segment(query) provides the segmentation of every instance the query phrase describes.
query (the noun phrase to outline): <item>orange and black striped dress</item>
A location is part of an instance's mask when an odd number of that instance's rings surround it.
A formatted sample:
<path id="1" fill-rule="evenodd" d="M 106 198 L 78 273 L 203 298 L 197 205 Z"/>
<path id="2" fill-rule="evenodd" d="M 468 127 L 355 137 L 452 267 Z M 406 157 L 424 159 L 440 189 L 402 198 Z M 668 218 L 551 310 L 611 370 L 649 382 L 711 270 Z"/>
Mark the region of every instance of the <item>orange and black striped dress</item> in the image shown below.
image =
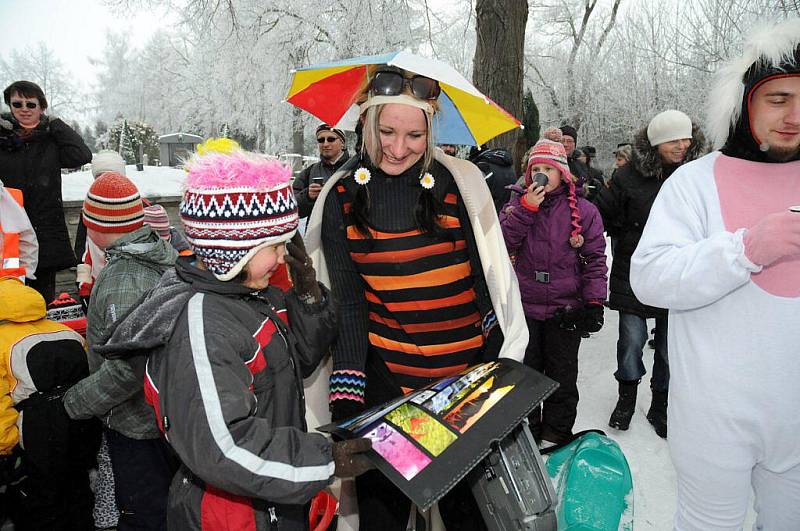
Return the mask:
<path id="1" fill-rule="evenodd" d="M 456 184 L 447 171 L 439 167 L 433 192 L 444 204 L 444 213 L 439 219 L 445 233 L 436 234 L 423 232 L 417 228 L 413 213 L 421 189 L 417 179 L 419 168 L 410 169 L 409 175 L 390 177 L 373 168 L 369 189 L 372 201 L 369 218 L 370 238 L 360 232 L 354 224 L 351 207 L 357 185 L 351 177 L 342 180 L 335 189 L 336 203 L 340 210 L 344 249 L 339 249 L 340 263 L 345 251 L 351 264 L 345 266 L 330 258 L 338 253 L 325 249 L 334 295 L 340 302 L 340 338 L 334 353 L 334 370 L 364 371 L 368 351 L 380 357 L 404 392 L 421 387 L 438 378 L 456 373 L 479 361 L 484 343 L 472 265 L 468 248 L 470 226 L 462 227 L 460 197 Z M 360 278 L 359 293 L 343 294 L 336 281 L 346 281 L 347 275 Z M 331 234 L 323 235 L 323 243 L 329 245 L 334 242 Z M 362 327 L 349 319 L 364 320 L 366 326 Z M 366 342 L 358 336 L 366 334 Z"/>

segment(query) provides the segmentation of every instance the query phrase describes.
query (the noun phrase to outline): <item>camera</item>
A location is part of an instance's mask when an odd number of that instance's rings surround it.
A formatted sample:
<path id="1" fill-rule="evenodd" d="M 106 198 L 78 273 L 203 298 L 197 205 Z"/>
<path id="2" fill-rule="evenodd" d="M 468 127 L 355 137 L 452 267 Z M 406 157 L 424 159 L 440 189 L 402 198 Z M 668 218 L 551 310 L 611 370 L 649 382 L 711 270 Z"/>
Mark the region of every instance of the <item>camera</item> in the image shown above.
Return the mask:
<path id="1" fill-rule="evenodd" d="M 540 172 L 536 172 L 532 177 L 532 183 L 536 187 L 540 187 L 538 186 L 544 187 L 548 184 L 549 180 L 548 176 L 545 174 Z"/>
<path id="2" fill-rule="evenodd" d="M 324 177 L 313 177 L 311 181 L 312 184 L 316 184 L 323 185 L 324 183 Z"/>

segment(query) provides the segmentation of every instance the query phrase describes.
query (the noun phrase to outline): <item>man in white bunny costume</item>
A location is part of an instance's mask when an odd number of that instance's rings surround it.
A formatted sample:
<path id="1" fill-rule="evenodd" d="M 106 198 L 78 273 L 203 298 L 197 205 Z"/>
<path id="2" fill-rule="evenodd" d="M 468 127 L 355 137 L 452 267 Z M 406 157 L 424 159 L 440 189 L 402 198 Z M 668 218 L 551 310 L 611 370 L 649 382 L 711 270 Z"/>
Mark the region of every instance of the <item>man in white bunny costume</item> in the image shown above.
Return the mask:
<path id="1" fill-rule="evenodd" d="M 631 284 L 638 298 L 646 304 L 669 309 L 670 328 L 668 334 L 670 361 L 669 445 L 678 480 L 678 499 L 674 527 L 678 530 L 738 530 L 742 527 L 752 486 L 756 496 L 757 530 L 800 530 L 800 314 L 800 213 L 791 208 L 800 204 L 800 18 L 753 31 L 742 56 L 720 68 L 710 95 L 706 125 L 717 151 L 679 168 L 663 186 L 654 204 L 640 243 L 631 260 Z"/>

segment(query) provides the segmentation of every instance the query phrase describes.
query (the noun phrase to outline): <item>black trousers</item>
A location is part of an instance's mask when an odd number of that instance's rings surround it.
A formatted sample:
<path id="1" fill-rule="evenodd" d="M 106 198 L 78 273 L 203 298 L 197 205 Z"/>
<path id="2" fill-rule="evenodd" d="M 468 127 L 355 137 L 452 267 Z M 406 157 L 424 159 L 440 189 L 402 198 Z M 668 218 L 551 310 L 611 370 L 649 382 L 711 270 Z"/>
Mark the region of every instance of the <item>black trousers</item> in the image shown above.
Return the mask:
<path id="1" fill-rule="evenodd" d="M 375 469 L 356 478 L 356 485 L 358 501 L 360 529 L 364 531 L 405 531 L 409 516 L 411 505 L 410 500 L 384 476 Z M 483 531 L 487 529 L 479 509 L 466 480 L 462 480 L 446 495 L 439 502 L 439 509 L 446 528 L 461 531 Z M 418 529 L 422 529 L 421 519 L 417 519 Z"/>
<path id="2" fill-rule="evenodd" d="M 35 397 L 24 401 L 21 439 L 24 443 L 23 462 L 26 478 L 16 485 L 9 485 L 6 497 L 7 511 L 17 531 L 84 531 L 94 529 L 93 515 L 94 497 L 89 485 L 89 469 L 95 466 L 95 457 L 100 443 L 100 424 L 96 419 L 77 421 L 69 419 L 60 398 Z"/>
<path id="3" fill-rule="evenodd" d="M 543 402 L 543 407 L 535 409 L 530 416 L 531 428 L 537 439 L 545 439 L 551 442 L 562 443 L 571 436 L 576 417 L 579 395 L 577 387 L 578 365 L 578 352 L 581 340 L 581 332 L 561 328 L 559 321 L 555 319 L 540 321 L 526 317 L 529 334 L 529 343 L 525 353 L 524 364 L 542 373 L 557 382 L 559 386 L 553 394 Z"/>
<path id="4" fill-rule="evenodd" d="M 383 475 L 378 470 L 371 470 L 356 478 L 356 485 L 359 513 L 360 531 L 405 531 L 410 513 L 411 501 Z M 447 529 L 463 531 L 483 531 L 487 530 L 479 509 L 466 480 L 461 480 L 439 503 L 440 513 Z M 368 383 L 365 393 L 365 401 L 368 408 L 388 401 L 403 394 L 385 364 L 374 353 L 370 353 L 365 369 Z M 422 525 L 418 519 L 417 529 L 422 529 Z"/>
<path id="5" fill-rule="evenodd" d="M 152 439 L 138 440 L 127 437 L 114 430 L 106 429 L 106 434 L 115 482 L 115 497 L 120 514 L 117 527 L 118 531 L 166 530 L 167 508 L 170 484 L 180 464 L 165 441 L 161 439 Z"/>
<path id="6" fill-rule="evenodd" d="M 45 300 L 46 305 L 55 300 L 55 295 L 56 277 L 57 271 L 50 269 L 38 269 L 35 274 L 37 278 L 34 280 L 28 280 L 26 284 L 40 293 Z"/>

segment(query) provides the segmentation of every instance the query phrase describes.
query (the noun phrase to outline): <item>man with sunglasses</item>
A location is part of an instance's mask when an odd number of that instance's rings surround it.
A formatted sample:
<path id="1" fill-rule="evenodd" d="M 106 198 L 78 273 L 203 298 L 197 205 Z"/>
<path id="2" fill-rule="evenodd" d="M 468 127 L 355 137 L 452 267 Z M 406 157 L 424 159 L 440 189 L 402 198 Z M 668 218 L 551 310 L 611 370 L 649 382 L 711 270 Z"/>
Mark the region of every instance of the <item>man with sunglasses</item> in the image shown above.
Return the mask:
<path id="1" fill-rule="evenodd" d="M 298 205 L 299 216 L 301 219 L 309 216 L 324 183 L 332 175 L 348 160 L 349 155 L 346 149 L 344 133 L 340 130 L 323 123 L 316 129 L 316 137 L 319 147 L 320 161 L 304 169 L 294 180 L 293 187 Z"/>
<path id="2" fill-rule="evenodd" d="M 91 161 L 91 152 L 79 135 L 60 119 L 48 117 L 45 113 L 48 104 L 41 87 L 29 81 L 15 81 L 3 91 L 4 101 L 12 112 L 0 114 L 0 176 L 7 187 L 21 190 L 24 206 L 39 241 L 38 267 L 35 273 L 35 279 L 29 279 L 28 284 L 41 293 L 47 302 L 54 300 L 56 272 L 76 264 L 64 217 L 61 189 L 61 169 L 78 167 Z"/>

